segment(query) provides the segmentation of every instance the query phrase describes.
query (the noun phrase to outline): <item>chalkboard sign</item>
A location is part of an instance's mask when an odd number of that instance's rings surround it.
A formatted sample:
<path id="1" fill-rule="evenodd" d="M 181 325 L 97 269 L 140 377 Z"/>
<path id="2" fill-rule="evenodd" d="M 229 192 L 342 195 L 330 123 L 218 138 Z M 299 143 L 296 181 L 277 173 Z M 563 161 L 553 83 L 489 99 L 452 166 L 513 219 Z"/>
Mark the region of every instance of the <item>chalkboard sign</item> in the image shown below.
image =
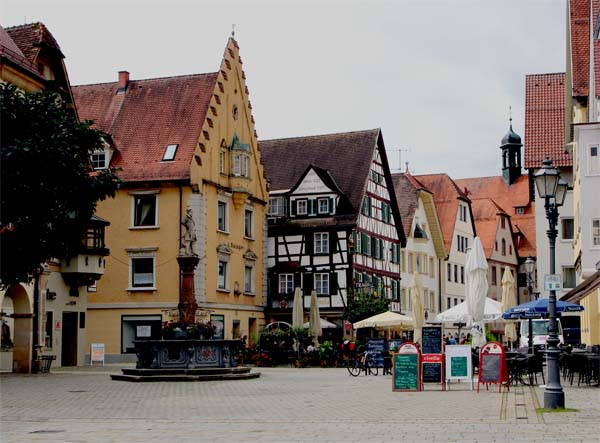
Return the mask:
<path id="1" fill-rule="evenodd" d="M 438 326 L 430 326 L 422 328 L 422 354 L 442 354 L 442 328 Z"/>
<path id="2" fill-rule="evenodd" d="M 498 383 L 501 379 L 501 364 L 502 354 L 482 354 L 480 358 L 481 359 L 480 366 L 480 382 L 485 383 Z"/>
<path id="3" fill-rule="evenodd" d="M 450 373 L 451 377 L 456 378 L 465 378 L 469 376 L 468 365 L 468 358 L 465 356 L 452 356 L 450 359 L 450 365 L 451 369 Z"/>
<path id="4" fill-rule="evenodd" d="M 367 349 L 373 356 L 376 367 L 383 368 L 384 364 L 384 359 L 381 353 L 386 350 L 386 338 L 368 338 L 367 341 Z"/>
<path id="5" fill-rule="evenodd" d="M 422 363 L 422 379 L 423 383 L 442 383 L 442 363 Z"/>
<path id="6" fill-rule="evenodd" d="M 419 354 L 394 354 L 393 361 L 393 374 L 394 390 L 418 390 L 419 384 Z"/>

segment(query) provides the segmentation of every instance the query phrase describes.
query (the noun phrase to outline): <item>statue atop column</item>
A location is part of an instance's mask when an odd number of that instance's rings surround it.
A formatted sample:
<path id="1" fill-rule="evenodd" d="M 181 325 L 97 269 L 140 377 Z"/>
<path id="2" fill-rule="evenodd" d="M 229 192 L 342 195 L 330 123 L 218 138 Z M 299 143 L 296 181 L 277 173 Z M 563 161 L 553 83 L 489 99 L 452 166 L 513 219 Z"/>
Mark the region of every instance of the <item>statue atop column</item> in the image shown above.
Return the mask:
<path id="1" fill-rule="evenodd" d="M 190 256 L 195 255 L 194 249 L 194 245 L 197 240 L 195 229 L 195 224 L 192 213 L 192 209 L 188 207 L 186 213 L 184 220 L 180 223 L 185 227 L 185 232 L 182 241 L 182 246 L 180 250 L 180 255 Z"/>

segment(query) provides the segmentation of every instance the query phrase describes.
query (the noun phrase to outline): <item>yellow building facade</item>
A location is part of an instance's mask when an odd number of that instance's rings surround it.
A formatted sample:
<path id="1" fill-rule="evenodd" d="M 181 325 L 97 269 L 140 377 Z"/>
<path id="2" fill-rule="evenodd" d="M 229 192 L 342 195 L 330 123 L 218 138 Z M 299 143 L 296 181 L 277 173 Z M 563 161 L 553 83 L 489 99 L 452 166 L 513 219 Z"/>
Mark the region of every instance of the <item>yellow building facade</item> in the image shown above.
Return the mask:
<path id="1" fill-rule="evenodd" d="M 249 342 L 256 338 L 264 323 L 266 215 L 268 196 L 242 63 L 237 42 L 230 37 L 218 72 L 186 76 L 130 81 L 128 72 L 120 72 L 117 83 L 74 87 L 74 97 L 81 118 L 93 119 L 97 127 L 108 134 L 106 151 L 97 154 L 97 167 L 118 167 L 124 183 L 115 198 L 99 203 L 97 214 L 112 223 L 106 231 L 106 241 L 111 247 L 111 255 L 107 257 L 105 275 L 95 288 L 88 288 L 88 353 L 92 343 L 104 343 L 107 362 L 132 359 L 133 339 L 160 338 L 161 323 L 176 318 L 180 289 L 179 255 L 197 255 L 199 262 L 194 274 L 195 300 L 198 305 L 197 319 L 217 324 L 217 337 L 228 339 L 247 336 Z"/>

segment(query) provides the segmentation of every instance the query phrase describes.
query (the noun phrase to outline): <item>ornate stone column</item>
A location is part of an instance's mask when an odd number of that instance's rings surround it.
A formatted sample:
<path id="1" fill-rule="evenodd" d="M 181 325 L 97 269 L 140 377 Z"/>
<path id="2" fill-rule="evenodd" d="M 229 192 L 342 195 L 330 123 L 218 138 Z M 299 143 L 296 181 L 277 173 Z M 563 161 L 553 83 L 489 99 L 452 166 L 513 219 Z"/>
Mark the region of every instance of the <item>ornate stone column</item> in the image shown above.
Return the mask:
<path id="1" fill-rule="evenodd" d="M 199 257 L 196 255 L 179 255 L 177 258 L 180 268 L 181 276 L 181 283 L 178 308 L 180 316 L 180 321 L 186 323 L 191 323 L 195 322 L 195 314 L 198 307 L 195 298 L 194 275 L 194 271 L 199 262 Z"/>

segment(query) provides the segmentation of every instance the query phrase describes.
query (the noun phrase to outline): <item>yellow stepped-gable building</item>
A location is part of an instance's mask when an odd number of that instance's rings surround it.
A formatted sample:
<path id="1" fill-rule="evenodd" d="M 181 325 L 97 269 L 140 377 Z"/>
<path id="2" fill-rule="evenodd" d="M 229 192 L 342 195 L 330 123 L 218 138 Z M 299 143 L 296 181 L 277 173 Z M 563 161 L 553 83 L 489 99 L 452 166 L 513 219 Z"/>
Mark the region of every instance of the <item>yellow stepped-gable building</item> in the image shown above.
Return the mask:
<path id="1" fill-rule="evenodd" d="M 96 168 L 121 167 L 122 186 L 115 198 L 99 204 L 97 214 L 112 223 L 106 231 L 106 242 L 112 246 L 110 256 L 106 258 L 106 274 L 95 288 L 88 288 L 88 353 L 92 343 L 105 343 L 106 361 L 130 360 L 134 339 L 161 338 L 161 322 L 172 319 L 179 301 L 180 273 L 177 257 L 183 248 L 199 257 L 199 263 L 195 271 L 195 297 L 202 320 L 211 320 L 218 326 L 217 335 L 227 339 L 248 336 L 249 341 L 255 339 L 264 323 L 265 283 L 265 218 L 268 195 L 239 48 L 235 40 L 230 37 L 218 72 L 143 80 L 130 80 L 128 71 L 119 72 L 118 82 L 74 87 L 74 98 L 81 118 L 95 120 L 95 126 L 108 134 L 105 150 L 96 153 L 92 159 Z"/>

